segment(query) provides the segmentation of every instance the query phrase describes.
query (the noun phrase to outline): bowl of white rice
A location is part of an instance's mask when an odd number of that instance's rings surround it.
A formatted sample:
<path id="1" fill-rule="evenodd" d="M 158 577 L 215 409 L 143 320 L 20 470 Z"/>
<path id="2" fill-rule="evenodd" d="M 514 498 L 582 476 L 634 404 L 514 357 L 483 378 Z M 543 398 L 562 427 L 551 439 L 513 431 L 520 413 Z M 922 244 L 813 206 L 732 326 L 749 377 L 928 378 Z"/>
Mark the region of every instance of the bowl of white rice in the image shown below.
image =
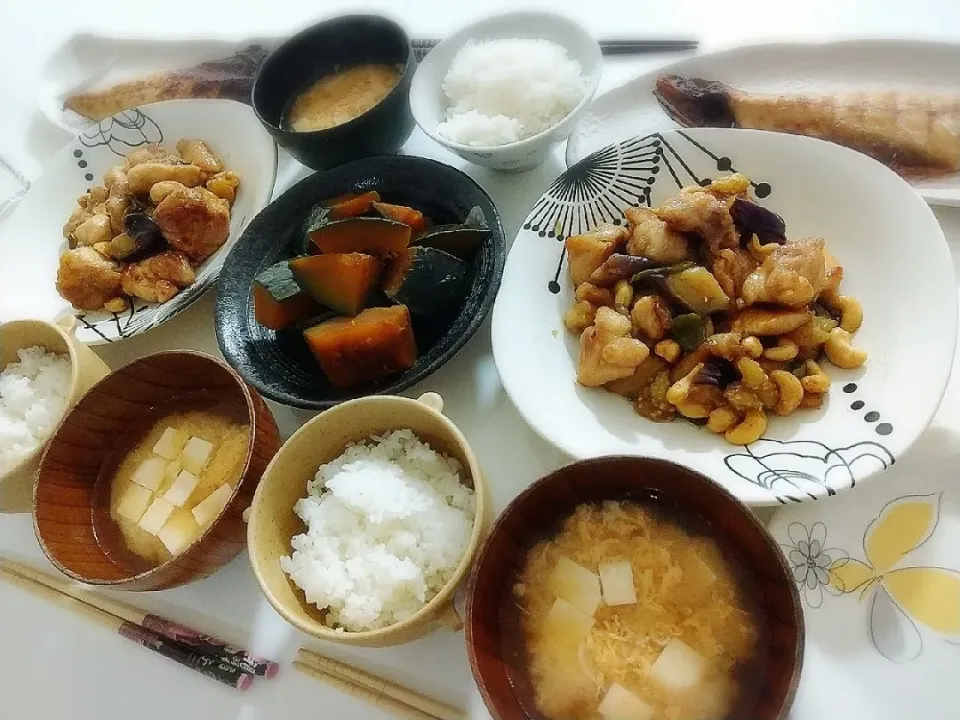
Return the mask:
<path id="1" fill-rule="evenodd" d="M 110 372 L 109 367 L 90 349 L 74 339 L 71 323 L 76 321 L 71 318 L 62 325 L 36 320 L 19 320 L 0 325 L 0 512 L 27 512 L 31 510 L 33 487 L 44 448 L 66 412 L 95 384 Z"/>
<path id="2" fill-rule="evenodd" d="M 577 116 L 591 101 L 602 73 L 602 58 L 599 44 L 582 26 L 560 15 L 546 12 L 517 12 L 488 18 L 459 30 L 432 49 L 420 64 L 413 79 L 410 95 L 411 109 L 420 128 L 433 139 L 470 162 L 498 170 L 517 171 L 533 168 L 542 163 L 556 146 L 571 134 Z"/>
<path id="3" fill-rule="evenodd" d="M 442 399 L 433 392 L 416 400 L 395 396 L 372 396 L 349 401 L 324 412 L 305 424 L 284 444 L 265 471 L 251 506 L 248 529 L 248 548 L 254 572 L 267 599 L 280 615 L 302 632 L 319 639 L 354 645 L 378 647 L 407 643 L 442 627 L 460 629 L 462 622 L 454 607 L 454 597 L 490 524 L 490 499 L 475 457 L 462 433 L 442 412 Z"/>

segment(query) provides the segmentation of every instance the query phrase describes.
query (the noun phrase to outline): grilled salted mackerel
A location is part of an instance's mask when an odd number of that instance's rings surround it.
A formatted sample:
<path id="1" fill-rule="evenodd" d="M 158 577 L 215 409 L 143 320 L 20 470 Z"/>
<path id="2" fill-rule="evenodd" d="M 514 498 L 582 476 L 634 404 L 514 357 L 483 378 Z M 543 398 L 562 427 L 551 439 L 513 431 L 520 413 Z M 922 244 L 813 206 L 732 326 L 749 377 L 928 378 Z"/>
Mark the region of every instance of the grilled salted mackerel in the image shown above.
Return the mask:
<path id="1" fill-rule="evenodd" d="M 764 130 L 806 135 L 832 141 L 867 154 L 907 177 L 944 175 L 960 170 L 960 96 L 891 91 L 855 92 L 819 95 L 783 95 L 747 93 L 715 81 L 674 75 L 664 75 L 657 79 L 654 95 L 670 117 L 685 127 L 733 127 Z"/>

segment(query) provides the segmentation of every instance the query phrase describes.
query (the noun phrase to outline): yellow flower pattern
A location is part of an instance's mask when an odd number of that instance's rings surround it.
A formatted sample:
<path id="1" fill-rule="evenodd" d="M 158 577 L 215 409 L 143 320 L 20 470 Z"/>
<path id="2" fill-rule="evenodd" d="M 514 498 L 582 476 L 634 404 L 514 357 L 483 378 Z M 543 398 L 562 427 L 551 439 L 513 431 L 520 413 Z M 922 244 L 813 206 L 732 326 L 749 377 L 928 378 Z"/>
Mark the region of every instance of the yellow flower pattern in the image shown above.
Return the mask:
<path id="1" fill-rule="evenodd" d="M 900 662 L 914 659 L 922 651 L 922 637 L 916 625 L 921 625 L 949 641 L 960 640 L 960 571 L 940 567 L 911 565 L 909 556 L 929 539 L 935 530 L 939 519 L 940 495 L 917 495 L 898 498 L 888 503 L 866 530 L 863 543 L 865 560 L 846 557 L 834 559 L 827 570 L 829 589 L 842 594 L 858 593 L 860 601 L 870 600 L 871 606 L 871 632 L 876 648 L 889 659 Z"/>

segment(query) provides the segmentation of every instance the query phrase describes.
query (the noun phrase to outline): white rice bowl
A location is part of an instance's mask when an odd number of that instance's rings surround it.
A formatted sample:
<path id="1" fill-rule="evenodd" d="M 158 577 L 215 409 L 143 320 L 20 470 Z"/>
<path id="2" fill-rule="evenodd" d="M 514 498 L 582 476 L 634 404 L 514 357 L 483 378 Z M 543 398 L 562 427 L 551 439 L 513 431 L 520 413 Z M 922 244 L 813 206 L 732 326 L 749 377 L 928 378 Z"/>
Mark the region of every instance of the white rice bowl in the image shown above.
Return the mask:
<path id="1" fill-rule="evenodd" d="M 448 101 L 445 120 L 436 128 L 439 134 L 455 142 L 474 147 L 499 146 L 529 138 L 557 124 L 575 108 L 586 92 L 587 82 L 579 62 L 569 57 L 563 47 L 546 39 L 495 39 L 477 43 L 470 41 L 457 53 L 442 83 L 442 88 Z"/>
<path id="2" fill-rule="evenodd" d="M 18 359 L 0 370 L 0 476 L 5 474 L 44 444 L 64 414 L 71 383 L 71 366 L 68 358 L 37 346 L 18 350 Z"/>
<path id="3" fill-rule="evenodd" d="M 308 483 L 308 496 L 298 501 L 294 509 L 307 526 L 307 531 L 292 538 L 293 555 L 280 558 L 281 567 L 304 592 L 308 602 L 327 610 L 326 625 L 342 631 L 366 631 L 386 627 L 411 617 L 441 590 L 451 578 L 469 545 L 475 513 L 475 492 L 460 482 L 462 469 L 456 460 L 438 453 L 419 440 L 411 430 L 397 430 L 348 447 L 340 457 L 320 467 L 314 479 Z"/>

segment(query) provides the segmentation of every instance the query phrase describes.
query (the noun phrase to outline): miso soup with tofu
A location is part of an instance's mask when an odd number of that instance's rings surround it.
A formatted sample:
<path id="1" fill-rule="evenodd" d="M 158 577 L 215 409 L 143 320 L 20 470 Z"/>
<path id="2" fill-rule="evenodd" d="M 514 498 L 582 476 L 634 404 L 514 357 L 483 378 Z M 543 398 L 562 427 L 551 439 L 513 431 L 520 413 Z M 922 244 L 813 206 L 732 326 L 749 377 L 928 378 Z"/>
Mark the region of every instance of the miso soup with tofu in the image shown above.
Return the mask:
<path id="1" fill-rule="evenodd" d="M 133 572 L 145 571 L 183 553 L 212 525 L 229 501 L 240 479 L 247 455 L 250 435 L 246 405 L 240 401 L 223 401 L 202 392 L 177 397 L 160 407 L 154 408 L 141 422 L 117 439 L 116 452 L 104 463 L 99 479 L 94 514 L 94 530 L 114 561 Z"/>
<path id="2" fill-rule="evenodd" d="M 507 656 L 522 658 L 518 664 L 508 663 L 521 699 L 534 705 L 529 716 L 551 720 L 719 720 L 748 717 L 767 652 L 764 642 L 764 617 L 749 579 L 735 559 L 725 555 L 695 519 L 680 524 L 652 502 L 614 501 L 581 505 L 563 522 L 556 534 L 531 548 L 513 589 L 513 602 L 504 604 L 505 624 L 516 632 L 508 641 Z"/>

